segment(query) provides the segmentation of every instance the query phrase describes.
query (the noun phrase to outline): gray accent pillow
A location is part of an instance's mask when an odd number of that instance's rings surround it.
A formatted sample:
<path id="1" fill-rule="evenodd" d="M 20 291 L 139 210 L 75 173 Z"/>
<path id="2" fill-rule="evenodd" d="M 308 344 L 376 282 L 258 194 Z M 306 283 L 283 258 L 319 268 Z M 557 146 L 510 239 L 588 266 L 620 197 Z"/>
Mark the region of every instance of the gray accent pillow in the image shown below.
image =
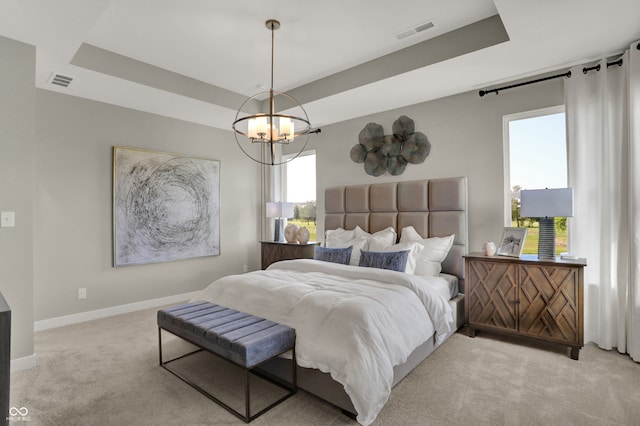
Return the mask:
<path id="1" fill-rule="evenodd" d="M 410 250 L 406 250 L 393 252 L 380 252 L 366 251 L 362 250 L 359 265 L 361 266 L 392 270 L 404 273 Z"/>
<path id="2" fill-rule="evenodd" d="M 333 248 L 317 246 L 314 249 L 314 259 L 323 261 L 343 264 L 348 265 L 350 261 L 352 250 L 351 246 L 344 248 Z"/>

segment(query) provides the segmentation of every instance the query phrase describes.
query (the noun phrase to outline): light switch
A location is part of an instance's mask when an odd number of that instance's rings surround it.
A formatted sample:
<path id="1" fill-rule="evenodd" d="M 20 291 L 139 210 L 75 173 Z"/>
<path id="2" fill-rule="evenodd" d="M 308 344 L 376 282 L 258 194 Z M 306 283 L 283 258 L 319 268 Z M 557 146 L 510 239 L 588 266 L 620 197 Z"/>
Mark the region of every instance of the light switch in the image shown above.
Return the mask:
<path id="1" fill-rule="evenodd" d="M 0 227 L 15 227 L 15 212 L 6 212 L 2 211 L 4 212 L 0 212 Z"/>

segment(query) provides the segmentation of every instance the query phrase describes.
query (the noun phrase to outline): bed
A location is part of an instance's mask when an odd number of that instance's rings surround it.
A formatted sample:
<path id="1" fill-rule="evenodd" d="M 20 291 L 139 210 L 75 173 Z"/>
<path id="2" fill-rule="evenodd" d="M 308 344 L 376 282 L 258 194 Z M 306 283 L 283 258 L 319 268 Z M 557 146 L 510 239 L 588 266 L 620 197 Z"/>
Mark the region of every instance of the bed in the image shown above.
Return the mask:
<path id="1" fill-rule="evenodd" d="M 325 244 L 330 250 L 344 248 L 357 249 L 356 257 L 360 256 L 358 241 L 366 240 L 365 253 L 367 262 L 379 252 L 391 252 L 411 258 L 415 251 L 404 249 L 409 246 L 421 250 L 434 241 L 449 240 L 448 250 L 438 266 L 441 270 L 428 275 L 417 275 L 421 258 L 411 266 L 411 273 L 317 260 L 294 260 L 274 263 L 267 270 L 220 278 L 192 299 L 210 301 L 294 327 L 297 333 L 298 386 L 338 407 L 365 425 L 373 421 L 388 399 L 391 389 L 464 323 L 464 277 L 463 256 L 467 251 L 467 181 L 464 177 L 333 187 L 325 190 Z M 291 373 L 288 360 L 280 358 L 263 365 L 263 372 L 289 381 Z M 387 244 L 387 249 L 373 249 Z"/>

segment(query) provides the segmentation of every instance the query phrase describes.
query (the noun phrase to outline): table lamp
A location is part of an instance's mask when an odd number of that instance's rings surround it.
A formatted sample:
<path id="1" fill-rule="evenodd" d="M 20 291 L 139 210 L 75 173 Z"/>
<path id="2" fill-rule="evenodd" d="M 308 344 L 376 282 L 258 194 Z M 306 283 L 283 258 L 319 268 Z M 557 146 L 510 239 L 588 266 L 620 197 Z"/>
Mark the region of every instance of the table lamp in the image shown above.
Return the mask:
<path id="1" fill-rule="evenodd" d="M 573 216 L 573 188 L 559 188 L 557 189 L 521 190 L 521 202 L 520 213 L 522 217 L 532 217 L 539 218 L 539 227 L 538 258 L 543 259 L 555 259 L 555 217 L 569 217 Z"/>
<path id="2" fill-rule="evenodd" d="M 274 237 L 274 242 L 284 242 L 283 219 L 293 217 L 294 205 L 293 203 L 281 202 L 266 202 L 266 216 L 270 218 L 275 218 Z"/>

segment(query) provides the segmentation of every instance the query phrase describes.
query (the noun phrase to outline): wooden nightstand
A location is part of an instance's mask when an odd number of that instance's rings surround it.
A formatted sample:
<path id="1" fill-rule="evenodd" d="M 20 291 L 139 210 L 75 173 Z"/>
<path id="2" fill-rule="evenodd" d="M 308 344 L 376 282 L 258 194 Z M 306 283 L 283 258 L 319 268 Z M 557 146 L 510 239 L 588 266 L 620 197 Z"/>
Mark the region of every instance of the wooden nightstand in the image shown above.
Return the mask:
<path id="1" fill-rule="evenodd" d="M 583 270 L 586 265 L 586 259 L 569 260 L 540 260 L 535 256 L 524 256 L 517 258 L 495 256 L 491 257 L 478 253 L 471 253 L 465 256 L 465 291 L 468 325 L 471 337 L 475 336 L 475 330 L 484 330 L 522 336 L 569 346 L 571 350 L 571 358 L 577 360 L 583 343 Z"/>
<path id="2" fill-rule="evenodd" d="M 269 241 L 260 241 L 261 245 L 261 265 L 262 269 L 266 269 L 270 265 L 275 262 L 282 260 L 301 259 L 312 259 L 314 254 L 314 248 L 320 243 L 316 242 L 309 242 L 305 244 L 288 243 Z"/>

